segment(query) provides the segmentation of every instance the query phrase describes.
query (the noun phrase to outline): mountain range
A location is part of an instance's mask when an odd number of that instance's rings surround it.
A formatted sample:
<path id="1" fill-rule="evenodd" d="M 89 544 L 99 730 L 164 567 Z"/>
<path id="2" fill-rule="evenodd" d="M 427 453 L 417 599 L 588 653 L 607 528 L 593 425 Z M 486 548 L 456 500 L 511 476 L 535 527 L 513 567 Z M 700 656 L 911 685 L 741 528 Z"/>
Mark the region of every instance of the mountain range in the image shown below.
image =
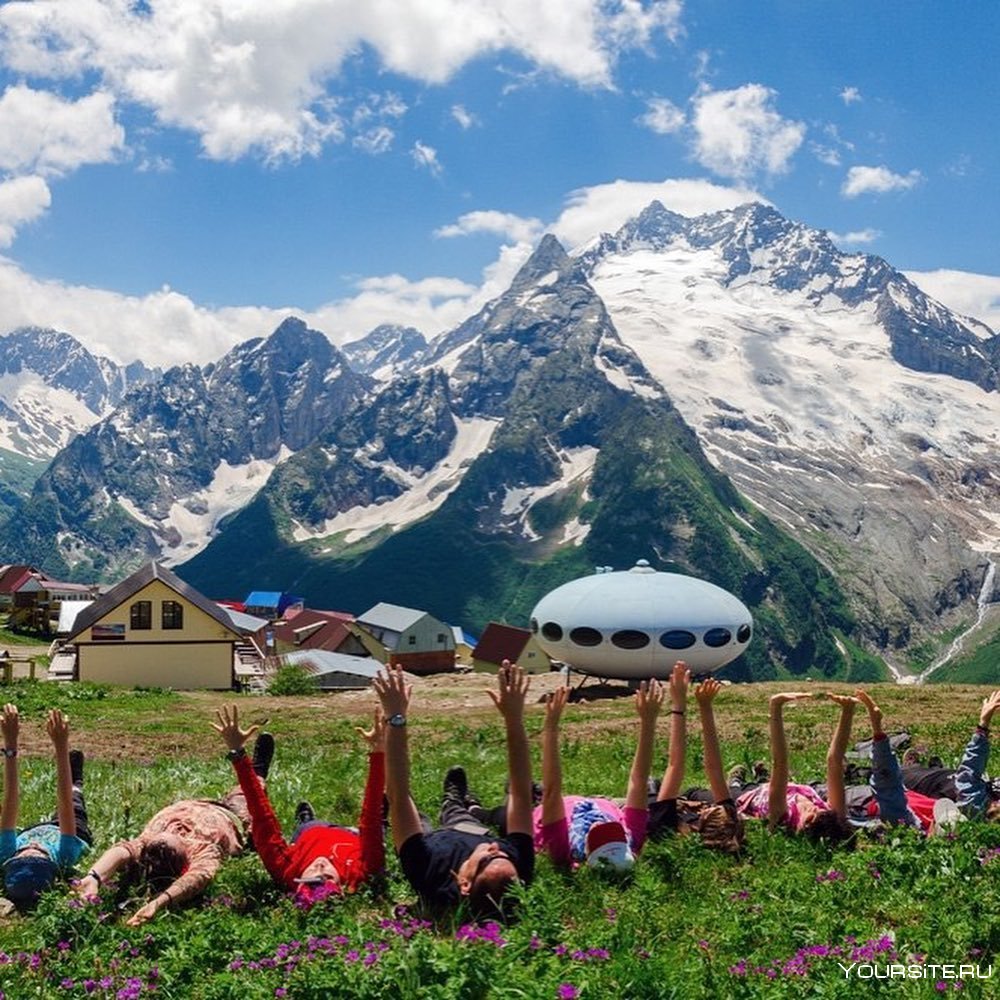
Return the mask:
<path id="1" fill-rule="evenodd" d="M 501 297 L 429 343 L 414 329 L 384 326 L 342 349 L 292 317 L 266 338 L 238 345 L 216 364 L 103 376 L 85 405 L 95 419 L 69 424 L 53 406 L 54 454 L 25 499 L 13 498 L 0 532 L 6 554 L 70 577 L 115 579 L 149 557 L 164 558 L 207 594 L 237 598 L 256 585 L 295 590 L 317 605 L 359 611 L 380 599 L 419 606 L 474 630 L 493 618 L 525 625 L 534 602 L 550 587 L 604 564 L 625 569 L 641 557 L 660 568 L 702 575 L 741 596 L 754 613 L 758 638 L 729 671 L 744 678 L 803 674 L 872 679 L 881 657 L 898 676 L 926 663 L 992 599 L 991 553 L 1000 547 L 1000 471 L 997 467 L 999 337 L 980 322 L 954 314 L 877 256 L 841 253 L 828 237 L 757 203 L 690 219 L 654 203 L 619 230 L 569 252 L 547 235 Z M 0 340 L 27 344 L 56 334 L 19 331 Z M 11 436 L 10 451 L 37 462 L 31 454 Z M 39 383 L 67 391 L 22 363 Z"/>

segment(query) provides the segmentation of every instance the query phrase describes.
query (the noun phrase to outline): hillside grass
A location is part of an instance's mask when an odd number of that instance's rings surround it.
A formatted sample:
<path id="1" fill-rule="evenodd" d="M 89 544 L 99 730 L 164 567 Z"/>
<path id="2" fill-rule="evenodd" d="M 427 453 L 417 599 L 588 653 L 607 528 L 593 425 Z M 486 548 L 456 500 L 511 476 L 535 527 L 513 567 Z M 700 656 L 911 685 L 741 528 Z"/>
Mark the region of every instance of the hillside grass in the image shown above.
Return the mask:
<path id="1" fill-rule="evenodd" d="M 647 847 L 630 882 L 611 882 L 586 869 L 565 877 L 540 858 L 535 883 L 523 894 L 521 920 L 508 928 L 471 929 L 461 916 L 434 927 L 422 919 L 391 851 L 387 886 L 302 912 L 272 886 L 254 854 L 229 862 L 202 901 L 134 930 L 123 925 L 112 897 L 81 908 L 60 892 L 49 893 L 34 916 L 0 920 L 0 989 L 6 998 L 51 997 L 271 998 L 298 997 L 560 998 L 853 997 L 873 990 L 899 996 L 935 996 L 959 982 L 942 975 L 910 982 L 848 979 L 837 963 L 977 963 L 984 973 L 1000 949 L 1000 826 L 961 823 L 953 837 L 927 839 L 896 829 L 863 841 L 856 852 L 832 852 L 751 824 L 747 854 L 735 860 L 711 853 L 689 837 Z M 221 743 L 207 726 L 215 708 L 232 696 L 22 683 L 0 689 L 0 700 L 16 700 L 23 715 L 22 824 L 51 811 L 55 778 L 42 725 L 45 709 L 56 704 L 70 713 L 76 743 L 88 752 L 85 787 L 98 852 L 118 838 L 134 835 L 157 809 L 178 797 L 218 797 L 233 780 Z M 340 694 L 286 698 L 243 696 L 237 699 L 247 721 L 265 724 L 278 741 L 268 792 L 288 828 L 296 802 L 308 797 L 322 817 L 355 822 L 366 764 L 353 727 L 367 721 L 370 697 Z M 474 790 L 489 804 L 503 796 L 504 756 L 500 722 L 493 709 L 476 704 L 457 712 L 443 687 L 418 687 L 411 713 L 414 793 L 425 812 L 435 814 L 445 768 L 463 762 Z M 570 705 L 563 724 L 566 791 L 623 795 L 636 732 L 629 698 Z M 906 726 L 915 743 L 956 763 L 986 689 L 968 687 L 900 688 L 875 686 L 890 729 Z M 777 685 L 728 686 L 716 701 L 726 766 L 767 757 L 767 698 Z M 831 704 L 807 702 L 787 711 L 787 727 L 793 774 L 803 780 L 819 777 L 834 718 Z M 687 747 L 688 781 L 703 784 L 701 738 L 694 724 Z M 996 983 L 966 978 L 962 996 L 993 996 Z M 536 766 L 542 708 L 532 705 L 527 716 Z M 658 773 L 666 763 L 665 718 L 654 764 Z M 853 739 L 870 735 L 859 716 Z"/>

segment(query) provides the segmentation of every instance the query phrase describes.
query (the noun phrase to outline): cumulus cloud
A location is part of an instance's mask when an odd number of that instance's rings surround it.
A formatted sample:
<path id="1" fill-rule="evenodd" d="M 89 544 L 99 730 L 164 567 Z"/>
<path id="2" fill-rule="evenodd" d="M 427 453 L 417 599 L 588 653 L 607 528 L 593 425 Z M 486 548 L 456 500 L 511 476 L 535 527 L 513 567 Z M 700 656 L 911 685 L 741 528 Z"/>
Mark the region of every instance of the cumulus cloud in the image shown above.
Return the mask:
<path id="1" fill-rule="evenodd" d="M 882 236 L 882 232 L 874 228 L 865 228 L 865 229 L 847 232 L 843 234 L 839 234 L 832 232 L 827 233 L 833 242 L 843 245 L 856 245 L 867 244 L 873 242 Z"/>
<path id="2" fill-rule="evenodd" d="M 44 179 L 37 176 L 21 176 L 0 183 L 0 247 L 8 247 L 13 241 L 18 230 L 24 225 L 38 218 L 49 208 L 51 201 L 50 191 Z"/>
<path id="3" fill-rule="evenodd" d="M 919 183 L 922 178 L 921 172 L 915 169 L 904 175 L 898 174 L 883 166 L 856 166 L 850 168 L 841 189 L 843 197 L 851 198 L 868 193 L 882 193 L 909 190 Z"/>
<path id="4" fill-rule="evenodd" d="M 645 113 L 636 119 L 637 123 L 642 125 L 658 134 L 670 134 L 681 130 L 687 121 L 684 111 L 668 99 L 656 97 L 646 100 L 647 108 Z"/>
<path id="5" fill-rule="evenodd" d="M 959 314 L 973 317 L 988 325 L 995 332 L 1000 333 L 1000 276 L 943 269 L 927 272 L 906 272 L 907 276 L 925 292 Z"/>
<path id="6" fill-rule="evenodd" d="M 856 87 L 852 86 L 845 86 L 838 95 L 845 105 L 849 105 L 861 101 L 862 97 L 860 90 Z"/>
<path id="7" fill-rule="evenodd" d="M 543 229 L 541 221 L 536 218 L 524 218 L 511 213 L 506 213 L 494 210 L 482 210 L 464 214 L 454 223 L 441 227 L 434 232 L 434 236 L 446 238 L 464 236 L 479 233 L 491 233 L 516 242 L 532 242 L 540 236 Z"/>
<path id="8" fill-rule="evenodd" d="M 781 174 L 788 170 L 791 158 L 803 142 L 806 127 L 803 123 L 784 119 L 774 108 L 776 92 L 759 84 L 752 83 L 733 90 L 717 91 L 704 88 L 695 96 L 692 122 L 695 132 L 694 154 L 698 162 L 718 175 L 736 180 L 743 180 L 760 173 L 770 176 Z"/>
<path id="9" fill-rule="evenodd" d="M 658 200 L 668 209 L 689 217 L 730 208 L 751 201 L 768 202 L 758 192 L 744 187 L 727 187 L 696 179 L 670 179 L 658 182 L 638 182 L 621 180 L 576 190 L 569 195 L 564 209 L 550 229 L 567 248 L 573 248 L 605 232 L 614 232 L 654 200 Z"/>
<path id="10" fill-rule="evenodd" d="M 8 87 L 0 98 L 0 169 L 9 173 L 35 173 L 45 176 L 65 174 L 84 164 L 111 161 L 124 147 L 124 131 L 114 118 L 114 98 L 107 92 L 97 92 L 76 100 L 66 100 L 49 92 L 18 85 Z"/>
<path id="11" fill-rule="evenodd" d="M 438 176 L 442 171 L 442 167 L 437 157 L 437 153 L 436 149 L 418 140 L 414 144 L 410 152 L 414 162 L 418 167 L 427 169 L 434 176 Z"/>
<path id="12" fill-rule="evenodd" d="M 160 123 L 194 131 L 210 158 L 233 159 L 254 151 L 270 162 L 318 154 L 326 143 L 343 141 L 347 134 L 338 95 L 330 92 L 345 61 L 366 47 L 383 68 L 424 83 L 442 84 L 472 60 L 492 53 L 513 52 L 537 69 L 552 73 L 581 86 L 611 87 L 615 62 L 624 51 L 647 48 L 659 34 L 675 40 L 681 32 L 681 0 L 479 0 L 438 0 L 434 3 L 388 0 L 378 4 L 318 3 L 314 0 L 284 0 L 279 4 L 234 3 L 229 0 L 178 0 L 141 7 L 118 0 L 49 0 L 44 4 L 11 1 L 0 6 L 0 58 L 10 70 L 34 79 L 71 80 L 91 73 L 121 99 L 148 108 Z"/>

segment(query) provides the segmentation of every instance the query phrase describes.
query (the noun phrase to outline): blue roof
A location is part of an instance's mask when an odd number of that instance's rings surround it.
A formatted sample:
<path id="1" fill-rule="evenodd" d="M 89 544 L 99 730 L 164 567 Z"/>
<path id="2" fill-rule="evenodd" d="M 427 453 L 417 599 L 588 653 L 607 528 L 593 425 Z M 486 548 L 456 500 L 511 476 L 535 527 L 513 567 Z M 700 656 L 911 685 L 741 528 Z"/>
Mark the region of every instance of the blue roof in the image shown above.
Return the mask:
<path id="1" fill-rule="evenodd" d="M 278 591 L 254 591 L 249 594 L 244 602 L 244 606 L 269 607 L 273 607 L 277 608 L 281 600 L 282 593 Z"/>

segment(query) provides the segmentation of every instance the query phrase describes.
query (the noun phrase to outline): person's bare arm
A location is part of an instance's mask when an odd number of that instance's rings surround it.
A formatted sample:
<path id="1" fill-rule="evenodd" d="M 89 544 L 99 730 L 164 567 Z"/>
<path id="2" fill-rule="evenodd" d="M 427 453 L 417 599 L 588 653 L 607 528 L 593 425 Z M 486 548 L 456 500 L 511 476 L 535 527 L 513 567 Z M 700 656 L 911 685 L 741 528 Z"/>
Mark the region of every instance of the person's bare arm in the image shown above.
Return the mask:
<path id="1" fill-rule="evenodd" d="M 2 733 L 4 749 L 4 790 L 2 810 L 0 814 L 0 829 L 9 830 L 16 829 L 19 812 L 19 781 L 18 762 L 19 718 L 17 706 L 7 702 L 0 715 L 0 729 Z"/>
<path id="2" fill-rule="evenodd" d="M 664 697 L 665 689 L 656 679 L 641 682 L 635 694 L 635 706 L 639 721 L 639 731 L 636 747 L 630 772 L 625 804 L 627 808 L 646 809 L 648 805 L 648 782 L 652 761 L 657 720 Z"/>
<path id="3" fill-rule="evenodd" d="M 831 701 L 840 706 L 840 716 L 832 737 L 826 760 L 827 782 L 827 801 L 830 807 L 843 818 L 847 817 L 846 794 L 844 771 L 844 757 L 850 737 L 857 700 L 849 695 L 831 693 L 827 694 Z"/>
<path id="4" fill-rule="evenodd" d="M 402 668 L 397 664 L 388 667 L 385 673 L 375 677 L 373 684 L 387 722 L 385 745 L 386 787 L 394 846 L 398 851 L 409 838 L 422 831 L 420 816 L 410 790 L 410 765 L 407 717 L 413 686 L 406 684 Z"/>
<path id="5" fill-rule="evenodd" d="M 95 896 L 102 885 L 118 871 L 133 855 L 128 841 L 121 841 L 104 852 L 101 856 L 92 866 L 86 875 L 77 882 L 75 888 L 76 893 L 83 897 Z"/>
<path id="6" fill-rule="evenodd" d="M 772 695 L 769 704 L 769 723 L 771 750 L 771 773 L 769 781 L 769 824 L 773 828 L 783 820 L 787 812 L 787 789 L 789 778 L 789 771 L 787 745 L 784 727 L 783 709 L 786 704 L 799 699 L 812 697 L 810 693 L 800 692 L 786 692 Z"/>
<path id="7" fill-rule="evenodd" d="M 712 676 L 699 684 L 695 690 L 695 697 L 698 704 L 702 730 L 704 764 L 713 798 L 716 803 L 730 798 L 730 792 L 724 777 L 721 752 L 714 715 L 714 699 L 722 687 L 721 683 Z"/>
<path id="8" fill-rule="evenodd" d="M 678 798 L 684 778 L 686 751 L 686 710 L 690 673 L 684 661 L 677 661 L 672 670 L 668 685 L 671 700 L 670 731 L 670 738 L 668 750 L 668 763 L 661 782 L 657 797 L 661 801 Z"/>
<path id="9" fill-rule="evenodd" d="M 520 833 L 531 835 L 533 831 L 530 752 L 524 722 L 524 707 L 530 680 L 519 665 L 504 661 L 498 674 L 498 690 L 489 692 L 495 706 L 504 718 L 506 735 L 509 789 L 507 809 L 507 834 Z"/>
<path id="10" fill-rule="evenodd" d="M 57 772 L 57 815 L 60 833 L 64 835 L 76 836 L 76 822 L 72 794 L 72 780 L 69 756 L 69 730 L 68 719 L 59 709 L 52 709 L 49 713 L 46 726 L 49 737 L 53 745 Z"/>
<path id="11" fill-rule="evenodd" d="M 568 688 L 560 686 L 550 695 L 545 704 L 545 717 L 542 729 L 542 807 L 541 821 L 544 826 L 566 819 L 562 791 L 562 780 L 560 742 L 560 719 L 568 697 Z"/>

